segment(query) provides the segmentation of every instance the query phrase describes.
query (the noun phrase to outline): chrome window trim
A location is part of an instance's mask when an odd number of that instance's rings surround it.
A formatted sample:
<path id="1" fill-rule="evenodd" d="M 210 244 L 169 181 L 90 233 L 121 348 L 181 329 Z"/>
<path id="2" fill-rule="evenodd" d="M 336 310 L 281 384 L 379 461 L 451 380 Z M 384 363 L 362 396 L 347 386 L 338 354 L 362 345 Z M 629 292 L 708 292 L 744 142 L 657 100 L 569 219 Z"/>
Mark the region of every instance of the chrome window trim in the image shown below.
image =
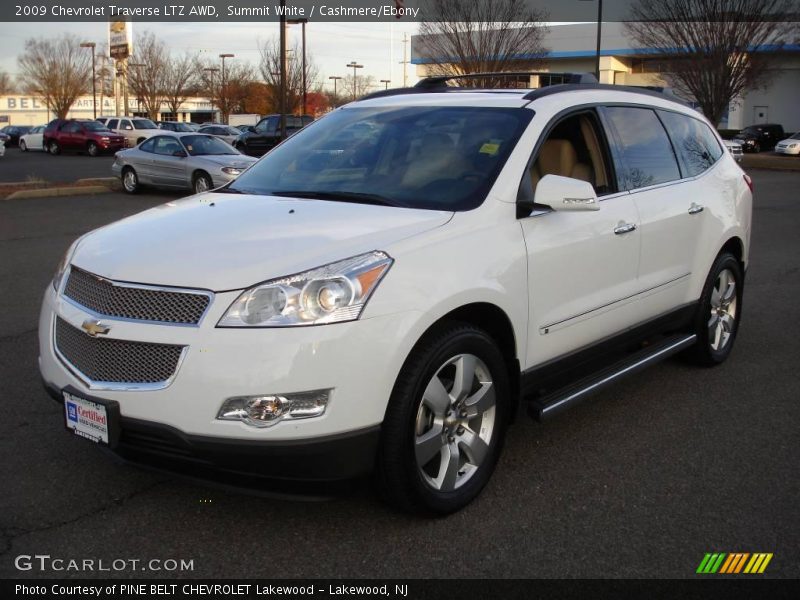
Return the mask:
<path id="1" fill-rule="evenodd" d="M 117 287 L 155 291 L 159 291 L 167 293 L 181 293 L 207 296 L 208 304 L 196 323 L 178 323 L 166 321 L 121 317 L 97 312 L 81 304 L 64 293 L 73 265 L 70 264 L 66 273 L 62 280 L 58 294 L 61 299 L 95 317 L 114 321 L 136 323 L 199 328 L 210 309 L 214 300 L 215 294 L 209 290 L 163 286 L 125 282 L 110 279 L 96 274 L 84 269 L 78 268 L 93 277 Z"/>
<path id="2" fill-rule="evenodd" d="M 90 390 L 111 391 L 155 391 L 165 389 L 171 385 L 179 372 L 188 352 L 188 346 L 184 345 L 171 377 L 161 382 L 145 383 L 128 383 L 95 381 L 89 378 L 84 374 L 63 355 L 58 348 L 56 337 L 56 319 L 60 317 L 54 313 L 51 320 L 51 341 L 54 353 L 65 368 L 85 386 Z M 142 342 L 138 340 L 120 340 L 124 341 L 146 343 L 157 343 L 155 342 Z M 73 326 L 66 321 L 68 325 Z"/>

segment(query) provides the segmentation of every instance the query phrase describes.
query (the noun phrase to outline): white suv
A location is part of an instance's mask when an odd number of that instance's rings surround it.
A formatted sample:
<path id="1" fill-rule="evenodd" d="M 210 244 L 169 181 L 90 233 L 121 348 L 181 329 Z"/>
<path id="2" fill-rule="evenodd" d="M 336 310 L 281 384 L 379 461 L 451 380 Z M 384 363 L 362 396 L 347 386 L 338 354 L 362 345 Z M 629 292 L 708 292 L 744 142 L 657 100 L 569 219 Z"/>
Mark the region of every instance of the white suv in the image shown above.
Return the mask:
<path id="1" fill-rule="evenodd" d="M 136 117 L 104 117 L 103 121 L 108 129 L 124 137 L 125 141 L 126 147 L 134 147 L 150 137 L 164 133 L 152 120 L 146 118 Z"/>
<path id="2" fill-rule="evenodd" d="M 658 93 L 606 85 L 558 85 L 536 90 L 484 90 L 454 88 L 435 78 L 412 90 L 383 92 L 340 108 L 289 138 L 225 188 L 172 202 L 91 232 L 76 241 L 66 254 L 45 297 L 40 319 L 40 368 L 47 388 L 64 406 L 67 428 L 139 463 L 241 482 L 248 472 L 279 481 L 333 481 L 372 472 L 386 499 L 399 507 L 425 513 L 446 513 L 461 508 L 478 494 L 494 470 L 508 425 L 522 403 L 534 417 L 549 417 L 620 377 L 682 350 L 702 366 L 722 363 L 732 350 L 739 323 L 751 228 L 751 184 L 707 121 L 694 110 Z"/>

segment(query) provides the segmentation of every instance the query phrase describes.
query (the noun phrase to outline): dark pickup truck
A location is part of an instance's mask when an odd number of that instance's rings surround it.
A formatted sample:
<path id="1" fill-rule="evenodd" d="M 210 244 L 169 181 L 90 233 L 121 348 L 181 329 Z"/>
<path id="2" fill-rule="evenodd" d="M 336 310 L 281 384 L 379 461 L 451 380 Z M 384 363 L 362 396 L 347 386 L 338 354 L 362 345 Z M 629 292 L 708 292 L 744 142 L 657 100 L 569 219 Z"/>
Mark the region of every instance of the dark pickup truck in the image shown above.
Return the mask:
<path id="1" fill-rule="evenodd" d="M 261 156 L 270 150 L 282 141 L 280 126 L 280 114 L 264 116 L 256 125 L 253 131 L 245 131 L 236 139 L 234 146 L 242 153 L 253 156 Z M 286 137 L 289 137 L 313 121 L 313 117 L 306 115 L 302 116 L 286 115 Z"/>

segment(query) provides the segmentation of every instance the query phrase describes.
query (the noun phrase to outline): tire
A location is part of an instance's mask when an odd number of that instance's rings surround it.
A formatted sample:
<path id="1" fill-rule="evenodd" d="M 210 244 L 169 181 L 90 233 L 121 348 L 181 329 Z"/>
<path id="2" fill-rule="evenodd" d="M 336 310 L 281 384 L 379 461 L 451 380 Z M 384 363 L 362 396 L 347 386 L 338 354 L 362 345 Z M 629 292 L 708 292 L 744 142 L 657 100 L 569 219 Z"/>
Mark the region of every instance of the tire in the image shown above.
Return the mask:
<path id="1" fill-rule="evenodd" d="M 761 152 L 761 148 L 760 143 L 756 142 L 753 147 L 753 152 L 755 153 L 759 153 Z"/>
<path id="2" fill-rule="evenodd" d="M 195 194 L 204 193 L 213 189 L 213 182 L 211 178 L 207 173 L 201 171 L 194 174 L 192 181 L 192 188 Z"/>
<path id="3" fill-rule="evenodd" d="M 19 145 L 20 150 L 23 152 L 27 152 L 28 150 L 25 140 L 20 140 Z"/>
<path id="4" fill-rule="evenodd" d="M 488 334 L 468 324 L 452 323 L 436 330 L 419 342 L 402 368 L 394 387 L 382 427 L 375 478 L 379 491 L 387 502 L 404 511 L 430 515 L 443 515 L 462 509 L 479 494 L 490 478 L 501 452 L 510 413 L 510 390 L 507 366 L 498 347 Z M 464 372 L 470 380 L 468 385 L 455 383 Z"/>
<path id="5" fill-rule="evenodd" d="M 87 145 L 87 153 L 92 157 L 97 157 L 99 154 L 99 148 L 95 142 L 89 142 Z"/>
<path id="6" fill-rule="evenodd" d="M 718 256 L 708 275 L 693 326 L 698 342 L 687 351 L 686 355 L 693 363 L 703 366 L 715 366 L 725 361 L 732 351 L 741 318 L 744 280 L 740 263 L 734 256 L 726 252 Z"/>
<path id="7" fill-rule="evenodd" d="M 131 167 L 125 167 L 122 172 L 122 183 L 124 191 L 130 194 L 137 194 L 141 188 L 136 171 Z"/>
<path id="8" fill-rule="evenodd" d="M 57 141 L 51 140 L 48 144 L 48 153 L 54 156 L 60 154 L 61 150 L 59 145 Z"/>

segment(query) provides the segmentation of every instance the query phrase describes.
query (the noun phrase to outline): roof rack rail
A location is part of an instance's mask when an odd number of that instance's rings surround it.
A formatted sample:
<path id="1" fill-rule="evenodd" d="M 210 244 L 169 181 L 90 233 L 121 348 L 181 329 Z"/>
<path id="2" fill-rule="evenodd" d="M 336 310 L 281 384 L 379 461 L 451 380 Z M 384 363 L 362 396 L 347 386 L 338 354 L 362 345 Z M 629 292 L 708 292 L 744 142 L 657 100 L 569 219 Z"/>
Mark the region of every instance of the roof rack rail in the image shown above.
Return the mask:
<path id="1" fill-rule="evenodd" d="M 563 83 L 572 84 L 585 84 L 598 83 L 594 74 L 590 73 L 555 72 L 533 71 L 519 71 L 517 72 L 491 72 L 435 76 L 426 77 L 418 82 L 414 87 L 428 90 L 438 88 L 447 87 L 447 81 L 466 79 L 479 79 L 539 76 L 562 77 Z"/>
<path id="2" fill-rule="evenodd" d="M 522 97 L 526 100 L 534 100 L 551 95 L 568 91 L 589 90 L 602 90 L 631 92 L 656 97 L 667 100 L 686 106 L 691 106 L 688 102 L 682 98 L 676 95 L 669 89 L 659 88 L 655 86 L 632 86 L 612 84 L 604 84 L 595 82 L 584 84 L 567 84 L 553 85 L 532 90 Z"/>

